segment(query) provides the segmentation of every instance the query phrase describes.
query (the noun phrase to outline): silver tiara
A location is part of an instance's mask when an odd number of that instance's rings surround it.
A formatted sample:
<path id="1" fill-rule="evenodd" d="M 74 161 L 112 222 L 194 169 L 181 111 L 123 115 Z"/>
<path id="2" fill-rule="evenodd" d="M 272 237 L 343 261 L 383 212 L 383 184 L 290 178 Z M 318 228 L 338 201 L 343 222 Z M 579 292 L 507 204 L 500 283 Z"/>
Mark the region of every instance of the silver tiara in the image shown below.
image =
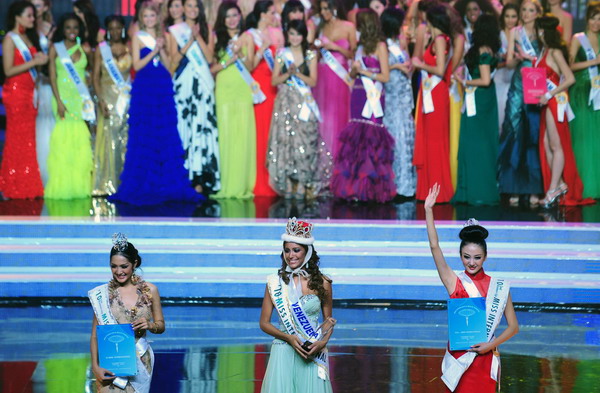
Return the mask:
<path id="1" fill-rule="evenodd" d="M 123 233 L 119 232 L 118 233 L 114 233 L 112 237 L 113 248 L 119 251 L 119 252 L 123 252 L 127 250 L 128 244 L 128 239 Z"/>
<path id="2" fill-rule="evenodd" d="M 470 218 L 464 223 L 463 227 L 471 226 L 480 225 L 478 221 L 474 218 Z"/>

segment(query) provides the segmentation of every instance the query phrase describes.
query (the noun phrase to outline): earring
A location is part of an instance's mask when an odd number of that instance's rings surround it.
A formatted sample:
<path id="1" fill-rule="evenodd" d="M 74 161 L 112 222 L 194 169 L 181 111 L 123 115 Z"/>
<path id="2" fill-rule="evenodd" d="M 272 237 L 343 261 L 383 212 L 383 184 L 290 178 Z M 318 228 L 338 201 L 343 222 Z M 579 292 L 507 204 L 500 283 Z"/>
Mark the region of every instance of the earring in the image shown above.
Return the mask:
<path id="1" fill-rule="evenodd" d="M 333 14 L 334 17 L 337 17 L 337 9 L 334 9 Z"/>
<path id="2" fill-rule="evenodd" d="M 126 35 L 125 28 L 123 26 L 122 30 L 121 37 L 123 39 L 125 39 Z"/>
<path id="3" fill-rule="evenodd" d="M 111 37 L 110 31 L 108 31 L 106 35 L 107 40 L 110 41 Z"/>

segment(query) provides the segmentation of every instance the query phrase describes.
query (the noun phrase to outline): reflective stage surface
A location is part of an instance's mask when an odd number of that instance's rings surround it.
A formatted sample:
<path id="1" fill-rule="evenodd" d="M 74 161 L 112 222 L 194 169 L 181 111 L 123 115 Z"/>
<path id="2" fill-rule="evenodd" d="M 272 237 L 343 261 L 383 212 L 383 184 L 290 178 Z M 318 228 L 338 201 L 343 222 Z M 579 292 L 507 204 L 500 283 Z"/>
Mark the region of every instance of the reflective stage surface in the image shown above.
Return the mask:
<path id="1" fill-rule="evenodd" d="M 446 311 L 437 305 L 418 304 L 412 308 L 356 307 L 336 307 L 333 314 L 340 320 L 330 343 L 332 380 L 335 392 L 443 392 L 440 376 L 440 367 L 447 336 Z M 270 340 L 258 327 L 259 314 L 258 299 L 250 299 L 245 306 L 228 305 L 166 304 L 164 308 L 167 329 L 164 335 L 148 335 L 157 356 L 151 392 L 201 392 L 230 393 L 259 392 L 266 365 Z M 88 305 L 74 305 L 31 307 L 7 307 L 5 303 L 0 310 L 0 392 L 59 392 L 63 393 L 93 391 L 89 368 L 89 342 L 92 312 Z M 559 392 L 600 392 L 600 314 L 593 308 L 584 313 L 562 312 L 538 312 L 530 305 L 520 307 L 517 314 L 521 327 L 520 333 L 500 348 L 502 355 L 501 391 L 520 393 Z"/>

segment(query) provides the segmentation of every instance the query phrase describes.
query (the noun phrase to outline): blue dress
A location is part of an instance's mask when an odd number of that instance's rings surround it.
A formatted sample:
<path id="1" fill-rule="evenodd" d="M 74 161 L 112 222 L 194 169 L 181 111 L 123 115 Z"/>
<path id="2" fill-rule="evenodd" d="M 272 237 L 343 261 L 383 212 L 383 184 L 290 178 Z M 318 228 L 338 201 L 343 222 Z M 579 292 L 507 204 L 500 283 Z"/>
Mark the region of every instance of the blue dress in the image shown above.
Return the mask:
<path id="1" fill-rule="evenodd" d="M 540 116 L 541 110 L 539 106 L 534 104 L 524 104 L 521 70 L 524 67 L 532 67 L 531 61 L 523 60 L 515 70 L 508 93 L 505 111 L 505 115 L 500 136 L 498 166 L 498 183 L 500 193 L 513 194 L 543 194 L 543 187 L 539 151 Z M 540 52 L 539 44 L 537 40 L 530 42 L 538 56 Z"/>
<path id="2" fill-rule="evenodd" d="M 204 199 L 202 195 L 195 192 L 188 177 L 188 172 L 184 166 L 184 152 L 177 128 L 177 111 L 175 105 L 173 86 L 170 74 L 160 61 L 155 59 L 137 72 L 132 87 L 129 114 L 129 136 L 123 171 L 121 175 L 121 184 L 117 192 L 108 199 L 135 205 L 154 205 L 169 201 L 181 201 L 198 202 Z M 141 59 L 150 52 L 150 48 L 142 48 L 140 55 Z"/>

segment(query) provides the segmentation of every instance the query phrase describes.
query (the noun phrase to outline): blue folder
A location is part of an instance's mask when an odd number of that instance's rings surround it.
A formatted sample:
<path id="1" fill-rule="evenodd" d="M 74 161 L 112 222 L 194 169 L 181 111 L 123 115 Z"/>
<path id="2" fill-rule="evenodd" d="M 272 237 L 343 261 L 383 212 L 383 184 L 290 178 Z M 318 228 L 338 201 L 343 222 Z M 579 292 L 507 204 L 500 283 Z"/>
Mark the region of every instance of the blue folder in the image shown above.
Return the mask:
<path id="1" fill-rule="evenodd" d="M 112 372 L 117 376 L 121 377 L 126 376 L 133 376 L 137 374 L 137 361 L 134 331 L 130 324 L 116 324 L 112 325 L 97 325 L 98 354 L 100 367 L 104 368 Z"/>
<path id="2" fill-rule="evenodd" d="M 486 323 L 486 309 L 485 305 L 486 299 L 483 297 L 470 298 L 448 299 L 448 330 L 450 346 L 450 350 L 468 350 L 472 345 L 487 342 Z"/>

